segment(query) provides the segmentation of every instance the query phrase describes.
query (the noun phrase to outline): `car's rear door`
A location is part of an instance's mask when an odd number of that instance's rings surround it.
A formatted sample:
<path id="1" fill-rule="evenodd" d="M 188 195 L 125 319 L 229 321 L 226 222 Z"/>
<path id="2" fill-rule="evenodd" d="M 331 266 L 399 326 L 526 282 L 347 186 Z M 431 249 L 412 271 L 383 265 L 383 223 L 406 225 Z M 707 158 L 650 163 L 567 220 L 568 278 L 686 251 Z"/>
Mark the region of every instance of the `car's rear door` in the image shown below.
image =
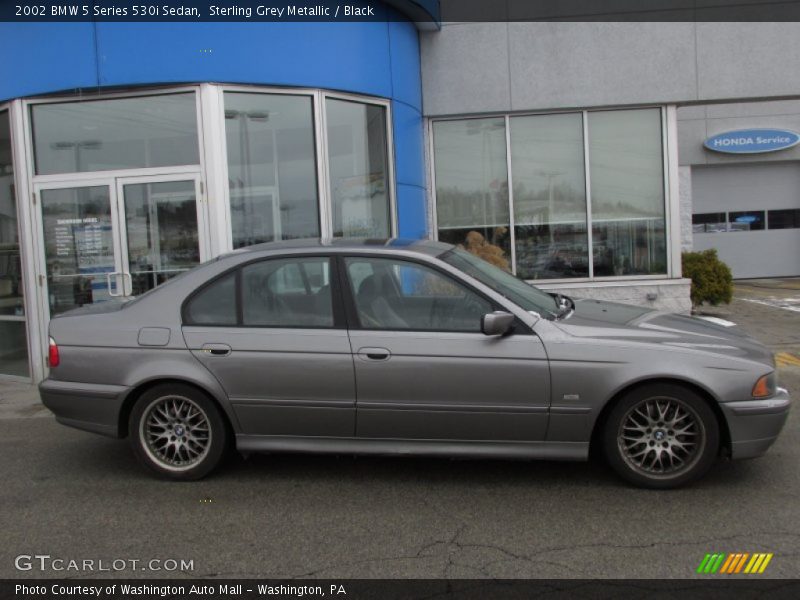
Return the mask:
<path id="1" fill-rule="evenodd" d="M 191 351 L 218 379 L 228 395 L 244 434 L 283 436 L 353 436 L 355 427 L 355 387 L 353 361 L 346 329 L 336 268 L 329 257 L 302 255 L 259 260 L 245 265 L 202 287 L 184 306 L 184 336 Z"/>
<path id="2" fill-rule="evenodd" d="M 342 272 L 357 382 L 357 435 L 364 438 L 433 440 L 538 441 L 545 439 L 550 395 L 549 368 L 542 341 L 523 325 L 509 336 L 485 336 L 480 329 L 481 317 L 499 307 L 473 289 L 433 266 L 403 258 L 353 255 L 343 258 Z"/>

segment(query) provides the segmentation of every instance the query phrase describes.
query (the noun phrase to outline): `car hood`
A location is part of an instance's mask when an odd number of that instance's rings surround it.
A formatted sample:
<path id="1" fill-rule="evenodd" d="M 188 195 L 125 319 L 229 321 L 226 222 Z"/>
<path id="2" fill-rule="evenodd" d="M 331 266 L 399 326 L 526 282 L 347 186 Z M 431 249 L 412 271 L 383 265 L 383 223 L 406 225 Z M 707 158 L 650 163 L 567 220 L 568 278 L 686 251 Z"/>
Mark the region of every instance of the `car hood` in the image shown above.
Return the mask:
<path id="1" fill-rule="evenodd" d="M 598 300 L 576 299 L 574 311 L 566 317 L 555 322 L 556 326 L 568 334 L 579 337 L 614 339 L 650 343 L 749 359 L 774 366 L 773 354 L 768 348 L 735 326 L 725 326 L 701 318 L 663 312 L 647 308 Z"/>

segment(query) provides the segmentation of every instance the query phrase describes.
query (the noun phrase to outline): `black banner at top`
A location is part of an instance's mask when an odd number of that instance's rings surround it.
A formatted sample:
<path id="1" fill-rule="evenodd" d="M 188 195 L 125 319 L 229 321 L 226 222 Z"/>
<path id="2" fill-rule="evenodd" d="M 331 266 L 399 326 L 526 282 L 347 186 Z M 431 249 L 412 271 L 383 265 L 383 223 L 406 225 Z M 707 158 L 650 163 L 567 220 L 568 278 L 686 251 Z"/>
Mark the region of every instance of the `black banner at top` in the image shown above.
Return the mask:
<path id="1" fill-rule="evenodd" d="M 211 21 L 266 22 L 348 22 L 410 20 L 433 29 L 445 22 L 584 21 L 656 22 L 661 21 L 800 21 L 800 0 L 0 0 L 0 22 L 78 22 L 85 21 L 108 22 L 188 22 Z"/>

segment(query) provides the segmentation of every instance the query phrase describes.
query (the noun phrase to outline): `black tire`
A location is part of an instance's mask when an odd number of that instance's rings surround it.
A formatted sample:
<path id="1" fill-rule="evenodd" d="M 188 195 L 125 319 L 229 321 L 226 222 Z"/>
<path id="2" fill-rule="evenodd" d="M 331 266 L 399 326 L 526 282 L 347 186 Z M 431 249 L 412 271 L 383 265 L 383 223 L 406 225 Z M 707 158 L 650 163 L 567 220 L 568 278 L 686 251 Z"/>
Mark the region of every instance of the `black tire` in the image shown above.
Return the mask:
<path id="1" fill-rule="evenodd" d="M 719 425 L 716 416 L 705 400 L 695 392 L 681 385 L 664 383 L 642 386 L 627 393 L 619 400 L 608 415 L 603 432 L 603 445 L 605 457 L 612 468 L 623 478 L 636 486 L 654 489 L 666 489 L 679 487 L 696 480 L 708 471 L 717 458 L 720 445 Z"/>
<path id="2" fill-rule="evenodd" d="M 200 479 L 209 474 L 221 461 L 228 446 L 228 428 L 221 412 L 209 397 L 192 386 L 177 383 L 159 385 L 148 390 L 138 399 L 131 412 L 129 420 L 129 438 L 134 454 L 145 467 L 162 478 L 185 481 Z"/>

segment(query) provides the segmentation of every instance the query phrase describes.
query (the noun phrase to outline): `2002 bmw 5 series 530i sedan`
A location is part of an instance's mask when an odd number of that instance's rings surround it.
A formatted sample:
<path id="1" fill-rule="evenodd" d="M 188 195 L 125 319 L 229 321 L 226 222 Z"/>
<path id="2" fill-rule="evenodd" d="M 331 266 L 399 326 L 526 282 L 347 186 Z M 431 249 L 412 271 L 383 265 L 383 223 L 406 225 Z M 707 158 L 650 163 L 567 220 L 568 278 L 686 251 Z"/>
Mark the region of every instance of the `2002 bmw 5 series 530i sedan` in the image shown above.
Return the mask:
<path id="1" fill-rule="evenodd" d="M 43 402 L 63 424 L 116 437 L 129 437 L 136 456 L 155 473 L 175 479 L 197 479 L 209 473 L 232 445 L 242 452 L 297 451 L 584 460 L 595 446 L 622 477 L 639 486 L 668 489 L 698 478 L 724 453 L 735 459 L 760 456 L 773 444 L 787 417 L 790 401 L 787 391 L 776 386 L 773 356 L 764 346 L 739 331 L 702 320 L 625 305 L 549 295 L 463 251 L 439 242 L 398 240 L 281 242 L 235 251 L 188 272 L 128 303 L 105 302 L 54 317 L 50 325 L 50 376 L 39 386 Z"/>

